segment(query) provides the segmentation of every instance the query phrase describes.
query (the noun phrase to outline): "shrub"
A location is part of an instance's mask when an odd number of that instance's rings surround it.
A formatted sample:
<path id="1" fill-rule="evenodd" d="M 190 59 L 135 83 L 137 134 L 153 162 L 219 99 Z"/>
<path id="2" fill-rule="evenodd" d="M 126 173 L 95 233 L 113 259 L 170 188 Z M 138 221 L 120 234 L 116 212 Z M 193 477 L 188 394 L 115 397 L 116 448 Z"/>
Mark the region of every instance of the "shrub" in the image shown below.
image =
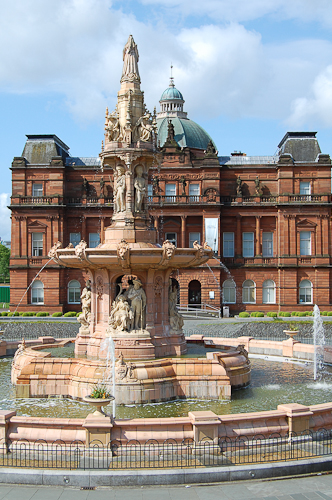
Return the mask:
<path id="1" fill-rule="evenodd" d="M 82 315 L 82 312 L 78 312 L 76 315 L 78 317 L 81 313 Z"/>
<path id="2" fill-rule="evenodd" d="M 277 312 L 272 311 L 268 311 L 270 312 L 267 312 L 267 316 L 270 317 L 274 318 L 278 316 Z"/>
<path id="3" fill-rule="evenodd" d="M 19 312 L 19 316 L 22 316 L 23 314 L 23 312 Z"/>
<path id="4" fill-rule="evenodd" d="M 36 316 L 37 314 L 37 312 L 31 312 L 30 311 L 29 316 Z"/>
<path id="5" fill-rule="evenodd" d="M 311 311 L 306 311 L 305 314 L 305 316 L 313 316 L 313 312 Z"/>
<path id="6" fill-rule="evenodd" d="M 248 318 L 250 316 L 248 312 L 240 312 L 239 315 L 239 317 L 244 318 Z"/>
<path id="7" fill-rule="evenodd" d="M 285 317 L 291 317 L 291 313 L 289 312 L 284 312 L 283 315 Z"/>
<path id="8" fill-rule="evenodd" d="M 1 315 L 4 316 L 8 316 L 8 312 L 6 311 L 4 312 L 2 312 Z"/>
<path id="9" fill-rule="evenodd" d="M 49 313 L 47 312 L 39 311 L 41 312 L 37 312 L 36 316 L 39 317 L 44 317 L 49 316 Z"/>
<path id="10" fill-rule="evenodd" d="M 28 312 L 23 312 L 22 315 L 22 317 L 29 317 L 30 315 L 30 313 Z"/>
<path id="11" fill-rule="evenodd" d="M 77 313 L 74 311 L 69 311 L 65 313 L 64 316 L 65 317 L 76 317 Z"/>
<path id="12" fill-rule="evenodd" d="M 256 315 L 256 317 L 264 317 L 265 316 L 264 312 L 257 312 Z"/>
<path id="13" fill-rule="evenodd" d="M 297 312 L 297 316 L 300 317 L 305 317 L 306 316 L 306 312 L 304 311 L 299 311 L 301 312 Z"/>
<path id="14" fill-rule="evenodd" d="M 54 312 L 52 315 L 52 317 L 61 317 L 62 316 L 62 312 Z"/>
<path id="15" fill-rule="evenodd" d="M 328 311 L 321 311 L 320 314 L 322 316 L 328 316 Z"/>
<path id="16" fill-rule="evenodd" d="M 332 316 L 332 311 L 329 311 L 327 314 L 327 316 Z"/>
<path id="17" fill-rule="evenodd" d="M 297 312 L 295 311 L 294 310 L 291 314 L 291 316 L 297 316 Z"/>
<path id="18" fill-rule="evenodd" d="M 8 317 L 12 317 L 13 315 L 12 311 L 11 313 L 10 311 L 8 314 Z"/>

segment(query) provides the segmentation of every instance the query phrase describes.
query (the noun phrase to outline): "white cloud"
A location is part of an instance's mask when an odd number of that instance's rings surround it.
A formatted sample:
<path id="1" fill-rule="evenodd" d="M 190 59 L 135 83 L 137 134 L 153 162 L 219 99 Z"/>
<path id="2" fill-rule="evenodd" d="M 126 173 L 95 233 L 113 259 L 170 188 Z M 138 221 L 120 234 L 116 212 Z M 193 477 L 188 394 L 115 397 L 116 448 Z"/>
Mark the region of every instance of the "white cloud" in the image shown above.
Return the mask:
<path id="1" fill-rule="evenodd" d="M 207 16 L 216 21 L 237 22 L 250 21 L 267 16 L 272 16 L 278 19 L 295 19 L 307 22 L 317 21 L 326 26 L 332 26 L 332 12 L 330 0 L 232 0 L 206 0 L 203 2 L 200 0 L 141 0 L 141 3 L 150 6 L 161 6 L 165 7 L 165 12 L 174 19 L 178 16 Z"/>
<path id="2" fill-rule="evenodd" d="M 307 123 L 318 123 L 327 127 L 332 127 L 332 65 L 329 65 L 314 80 L 309 97 L 301 97 L 294 100 L 291 107 L 293 111 L 287 121 L 291 126 L 301 126 Z"/>
<path id="3" fill-rule="evenodd" d="M 11 231 L 10 210 L 6 207 L 9 205 L 10 201 L 10 195 L 6 193 L 1 193 L 0 196 L 0 236 L 2 240 L 6 241 L 10 241 L 11 237 Z"/>

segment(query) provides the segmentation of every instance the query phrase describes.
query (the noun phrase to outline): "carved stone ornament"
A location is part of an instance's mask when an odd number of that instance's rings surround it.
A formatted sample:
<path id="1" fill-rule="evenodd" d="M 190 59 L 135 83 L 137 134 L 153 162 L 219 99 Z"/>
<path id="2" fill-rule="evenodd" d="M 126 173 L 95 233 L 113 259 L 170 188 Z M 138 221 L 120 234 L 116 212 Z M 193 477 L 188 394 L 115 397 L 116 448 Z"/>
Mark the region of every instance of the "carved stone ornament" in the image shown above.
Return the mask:
<path id="1" fill-rule="evenodd" d="M 85 258 L 85 249 L 87 248 L 87 244 L 84 240 L 80 240 L 82 241 L 77 245 L 76 246 L 74 250 L 76 255 L 80 260 L 84 260 Z"/>
<path id="2" fill-rule="evenodd" d="M 126 377 L 128 370 L 128 366 L 126 362 L 124 360 L 122 352 L 121 351 L 118 359 L 116 362 L 115 369 L 116 377 L 118 380 L 122 380 Z"/>
<path id="3" fill-rule="evenodd" d="M 81 323 L 82 327 L 81 325 L 82 330 L 86 331 L 90 328 L 89 327 L 91 320 L 91 293 L 90 282 L 87 282 L 86 286 L 83 290 L 81 296 L 82 311 L 80 315 L 78 316 L 77 321 Z"/>
<path id="4" fill-rule="evenodd" d="M 125 296 L 120 293 L 113 302 L 111 307 L 111 311 L 108 322 L 109 324 L 108 334 L 115 330 L 120 332 L 127 331 L 131 330 L 131 325 L 134 317 L 134 313 Z"/>
<path id="5" fill-rule="evenodd" d="M 66 248 L 66 249 L 70 249 L 74 248 L 74 245 L 71 243 L 69 243 L 67 247 Z"/>
<path id="6" fill-rule="evenodd" d="M 157 276 L 155 279 L 154 286 L 155 296 L 161 296 L 162 291 L 163 287 L 163 280 L 161 276 Z"/>
<path id="7" fill-rule="evenodd" d="M 165 240 L 162 246 L 163 250 L 163 257 L 168 260 L 170 260 L 173 256 L 175 252 L 175 245 L 168 240 Z"/>
<path id="8" fill-rule="evenodd" d="M 56 251 L 61 248 L 62 248 L 62 243 L 59 241 L 53 245 L 48 254 L 49 258 L 53 258 L 52 259 L 56 258 Z"/>
<path id="9" fill-rule="evenodd" d="M 206 253 L 205 250 L 212 251 L 212 249 L 205 241 L 203 245 L 201 245 L 197 242 L 199 241 L 194 241 L 193 246 L 197 251 L 197 258 L 201 258 L 205 256 Z"/>
<path id="10" fill-rule="evenodd" d="M 210 188 L 206 190 L 205 195 L 207 197 L 207 201 L 210 202 L 216 202 L 217 194 L 218 196 L 217 190 L 213 188 Z"/>
<path id="11" fill-rule="evenodd" d="M 98 276 L 96 280 L 96 287 L 97 297 L 100 301 L 102 299 L 103 295 L 104 288 L 103 284 L 103 280 L 101 276 Z"/>
<path id="12" fill-rule="evenodd" d="M 129 267 L 130 252 L 128 243 L 123 239 L 122 239 L 120 243 L 117 246 L 117 252 L 118 258 L 120 261 L 121 266 L 125 268 Z"/>

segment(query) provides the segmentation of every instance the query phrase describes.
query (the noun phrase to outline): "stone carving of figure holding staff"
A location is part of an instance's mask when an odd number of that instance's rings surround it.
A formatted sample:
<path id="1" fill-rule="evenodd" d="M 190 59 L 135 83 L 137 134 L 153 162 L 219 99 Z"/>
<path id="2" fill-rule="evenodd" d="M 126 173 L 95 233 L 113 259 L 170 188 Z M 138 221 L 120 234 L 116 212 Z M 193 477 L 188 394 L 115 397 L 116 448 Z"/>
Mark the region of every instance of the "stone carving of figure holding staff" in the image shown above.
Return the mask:
<path id="1" fill-rule="evenodd" d="M 145 180 L 143 177 L 143 167 L 139 165 L 135 168 L 136 173 L 136 177 L 134 182 L 135 194 L 135 212 L 141 212 L 142 210 L 145 193 L 146 189 L 145 184 Z"/>
<path id="2" fill-rule="evenodd" d="M 126 207 L 125 202 L 126 182 L 126 178 L 124 169 L 122 166 L 118 166 L 117 165 L 116 170 L 117 175 L 116 178 L 115 199 L 117 212 L 124 212 Z"/>
<path id="3" fill-rule="evenodd" d="M 133 318 L 131 328 L 132 329 L 138 330 L 139 328 L 143 329 L 145 324 L 146 297 L 145 291 L 143 290 L 141 281 L 138 278 L 133 280 L 129 287 L 124 294 L 125 298 L 129 299 L 133 314 Z"/>
<path id="4" fill-rule="evenodd" d="M 132 35 L 130 35 L 126 44 L 123 51 L 123 62 L 124 60 L 121 82 L 123 79 L 131 81 L 140 79 L 139 75 L 138 64 L 139 56 L 137 46 L 133 39 Z"/>

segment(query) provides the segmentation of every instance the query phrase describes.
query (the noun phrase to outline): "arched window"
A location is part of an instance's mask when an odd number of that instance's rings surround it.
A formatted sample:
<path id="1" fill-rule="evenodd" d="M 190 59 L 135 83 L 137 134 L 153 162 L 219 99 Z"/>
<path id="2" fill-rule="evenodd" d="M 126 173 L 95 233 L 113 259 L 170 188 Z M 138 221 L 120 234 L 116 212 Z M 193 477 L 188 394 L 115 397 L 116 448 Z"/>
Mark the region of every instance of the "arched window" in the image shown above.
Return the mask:
<path id="1" fill-rule="evenodd" d="M 276 302 L 276 292 L 275 294 L 276 287 L 275 282 L 272 280 L 265 280 L 263 284 L 263 303 L 266 304 L 275 304 Z"/>
<path id="2" fill-rule="evenodd" d="M 299 303 L 303 303 L 312 304 L 312 285 L 311 281 L 307 280 L 302 280 L 299 285 Z"/>
<path id="3" fill-rule="evenodd" d="M 31 303 L 34 304 L 43 304 L 44 302 L 44 286 L 42 282 L 38 280 L 34 281 L 31 287 Z"/>
<path id="4" fill-rule="evenodd" d="M 232 279 L 228 279 L 223 282 L 223 303 L 229 303 L 233 304 L 236 303 L 236 287 L 235 283 Z"/>
<path id="5" fill-rule="evenodd" d="M 73 280 L 69 282 L 68 287 L 68 303 L 75 304 L 80 304 L 81 287 L 79 282 L 77 280 Z"/>
<path id="6" fill-rule="evenodd" d="M 188 301 L 189 305 L 200 305 L 201 303 L 201 283 L 197 280 L 193 280 L 189 283 L 188 292 Z"/>
<path id="7" fill-rule="evenodd" d="M 255 287 L 255 283 L 251 280 L 245 280 L 243 284 L 243 290 L 242 299 L 243 303 L 255 303 L 256 301 Z"/>

